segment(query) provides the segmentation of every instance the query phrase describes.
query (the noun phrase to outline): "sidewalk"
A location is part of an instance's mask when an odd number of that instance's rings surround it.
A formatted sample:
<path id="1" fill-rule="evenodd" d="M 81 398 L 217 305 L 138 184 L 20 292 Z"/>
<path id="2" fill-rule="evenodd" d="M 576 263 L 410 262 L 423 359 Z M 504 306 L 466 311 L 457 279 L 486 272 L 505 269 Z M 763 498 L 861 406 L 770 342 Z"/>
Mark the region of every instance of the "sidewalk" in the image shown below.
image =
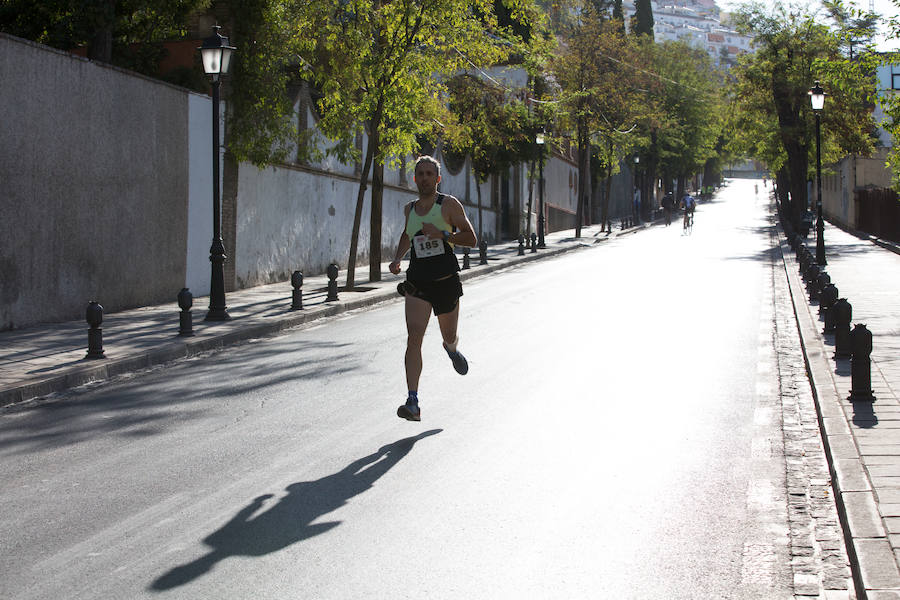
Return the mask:
<path id="1" fill-rule="evenodd" d="M 391 275 L 386 261 L 382 266 L 382 282 L 367 282 L 368 264 L 357 264 L 357 287 L 365 291 L 339 291 L 339 301 L 326 302 L 328 278 L 324 275 L 305 277 L 302 288 L 302 310 L 290 311 L 293 291 L 289 281 L 226 293 L 226 303 L 231 319 L 223 322 L 203 321 L 209 304 L 209 296 L 193 298 L 193 337 L 179 337 L 179 310 L 174 290 L 171 304 L 141 308 L 104 315 L 102 325 L 104 359 L 86 359 L 89 326 L 85 320 L 46 324 L 0 333 L 0 407 L 28 400 L 200 353 L 245 340 L 275 334 L 283 330 L 348 311 L 389 301 L 400 301 L 396 286 L 406 275 Z M 612 234 L 601 233 L 598 225 L 583 228 L 581 239 L 574 238 L 574 229 L 545 235 L 546 248 L 519 256 L 517 241 L 488 247 L 488 265 L 480 265 L 477 248 L 470 252 L 470 269 L 459 272 L 463 280 L 530 261 L 545 258 L 637 231 L 647 224 L 623 230 L 614 225 Z M 340 271 L 337 282 L 340 288 L 346 281 L 346 271 Z"/>
<path id="2" fill-rule="evenodd" d="M 857 237 L 827 223 L 824 234 L 828 274 L 842 297 L 852 304 L 852 325 L 863 323 L 872 332 L 871 381 L 875 402 L 849 402 L 851 388 L 850 359 L 834 359 L 834 334 L 824 334 L 817 303 L 810 303 L 795 256 L 782 232 L 780 238 L 785 271 L 788 277 L 803 348 L 816 402 L 823 439 L 831 470 L 836 501 L 844 530 L 858 597 L 873 600 L 900 600 L 900 402 L 900 250 L 893 244 Z M 807 248 L 815 252 L 815 232 L 806 241 Z"/>

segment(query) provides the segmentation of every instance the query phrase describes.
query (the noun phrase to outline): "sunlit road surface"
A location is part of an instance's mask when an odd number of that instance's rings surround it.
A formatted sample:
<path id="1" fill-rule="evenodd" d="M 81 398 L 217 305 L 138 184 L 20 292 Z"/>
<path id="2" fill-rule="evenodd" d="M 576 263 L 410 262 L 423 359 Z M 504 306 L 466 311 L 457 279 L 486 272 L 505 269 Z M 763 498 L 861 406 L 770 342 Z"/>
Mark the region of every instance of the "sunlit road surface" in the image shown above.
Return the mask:
<path id="1" fill-rule="evenodd" d="M 757 439 L 781 439 L 760 415 L 775 376 L 759 362 L 771 340 L 771 264 L 766 200 L 749 182 L 735 182 L 698 210 L 692 235 L 682 235 L 680 221 L 469 282 L 463 297 L 460 346 L 472 367 L 465 378 L 454 373 L 433 321 L 425 341 L 421 424 L 397 419 L 395 411 L 405 398 L 403 306 L 397 302 L 46 401 L 5 411 L 0 418 L 0 597 L 9 599 L 258 598 L 730 598 L 790 598 L 791 574 L 784 547 L 783 455 L 754 453 Z"/>

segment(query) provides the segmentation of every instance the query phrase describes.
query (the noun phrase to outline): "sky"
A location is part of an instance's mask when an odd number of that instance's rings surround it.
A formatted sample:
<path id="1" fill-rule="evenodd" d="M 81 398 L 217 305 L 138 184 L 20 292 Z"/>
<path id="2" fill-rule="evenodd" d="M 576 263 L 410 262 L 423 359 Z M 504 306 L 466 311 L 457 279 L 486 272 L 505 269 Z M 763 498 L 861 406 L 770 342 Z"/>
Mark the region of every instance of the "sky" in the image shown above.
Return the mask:
<path id="1" fill-rule="evenodd" d="M 900 17 L 900 9 L 890 0 L 873 0 L 874 8 L 875 12 L 885 18 L 890 17 Z M 900 50 L 900 39 L 895 38 L 888 40 L 883 36 L 876 40 L 876 48 L 882 51 Z M 745 2 L 741 0 L 716 0 L 716 2 L 721 9 L 727 11 L 731 11 Z M 865 10 L 869 10 L 869 0 L 845 0 L 845 4 L 854 5 L 858 8 Z M 782 3 L 790 5 L 799 4 L 803 1 L 797 1 L 796 0 L 790 1 L 786 0 Z M 809 4 L 819 4 L 816 2 L 809 2 Z M 886 27 L 883 32 L 887 32 Z"/>

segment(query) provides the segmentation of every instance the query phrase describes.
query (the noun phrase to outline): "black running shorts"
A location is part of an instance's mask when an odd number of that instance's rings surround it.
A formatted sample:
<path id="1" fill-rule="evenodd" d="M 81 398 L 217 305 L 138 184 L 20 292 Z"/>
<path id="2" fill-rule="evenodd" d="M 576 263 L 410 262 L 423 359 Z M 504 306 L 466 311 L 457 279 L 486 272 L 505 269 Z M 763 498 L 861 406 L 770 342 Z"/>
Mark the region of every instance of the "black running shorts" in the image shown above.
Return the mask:
<path id="1" fill-rule="evenodd" d="M 423 300 L 431 304 L 435 315 L 450 313 L 455 309 L 460 298 L 463 294 L 461 282 L 458 273 L 447 278 L 435 281 L 406 281 L 406 294 Z"/>

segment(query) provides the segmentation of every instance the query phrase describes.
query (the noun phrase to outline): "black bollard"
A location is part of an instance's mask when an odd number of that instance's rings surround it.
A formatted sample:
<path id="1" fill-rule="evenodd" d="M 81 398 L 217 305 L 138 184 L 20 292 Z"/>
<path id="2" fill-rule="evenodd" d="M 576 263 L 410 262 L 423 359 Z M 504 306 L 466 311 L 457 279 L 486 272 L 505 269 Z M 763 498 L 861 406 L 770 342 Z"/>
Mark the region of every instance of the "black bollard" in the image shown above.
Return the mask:
<path id="1" fill-rule="evenodd" d="M 302 293 L 303 275 L 301 271 L 298 270 L 293 272 L 291 277 L 292 295 L 292 302 L 290 310 L 303 310 L 302 301 Z"/>
<path id="2" fill-rule="evenodd" d="M 178 305 L 181 310 L 179 314 L 179 336 L 193 336 L 191 306 L 192 308 L 193 297 L 188 288 L 182 288 L 177 297 L 177 301 Z"/>
<path id="3" fill-rule="evenodd" d="M 851 392 L 848 400 L 853 401 L 866 401 L 871 402 L 875 400 L 871 385 L 871 364 L 870 357 L 872 349 L 872 334 L 864 324 L 856 324 L 850 335 L 851 355 Z"/>
<path id="4" fill-rule="evenodd" d="M 809 302 L 812 303 L 818 300 L 818 280 L 821 273 L 821 268 L 816 264 L 814 262 L 810 268 L 808 286 L 808 290 Z"/>
<path id="5" fill-rule="evenodd" d="M 525 254 L 524 235 L 520 234 L 518 238 L 518 256 L 522 256 Z"/>
<path id="6" fill-rule="evenodd" d="M 816 299 L 819 301 L 821 309 L 821 296 L 824 289 L 830 282 L 830 275 L 823 270 L 821 270 L 816 280 Z"/>
<path id="7" fill-rule="evenodd" d="M 470 250 L 468 247 L 464 247 L 463 262 L 462 270 L 466 270 L 470 268 Z"/>
<path id="8" fill-rule="evenodd" d="M 820 313 L 824 320 L 824 325 L 823 334 L 834 333 L 833 307 L 838 297 L 838 289 L 834 284 L 830 283 L 825 287 L 820 294 L 820 303 L 819 305 Z"/>
<path id="9" fill-rule="evenodd" d="M 487 256 L 487 242 L 483 240 L 479 243 L 480 265 L 488 265 Z"/>
<path id="10" fill-rule="evenodd" d="M 327 293 L 326 302 L 339 301 L 337 280 L 339 268 L 337 264 L 332 263 L 327 268 L 327 275 L 329 280 L 327 288 Z"/>
<path id="11" fill-rule="evenodd" d="M 90 301 L 86 309 L 86 320 L 90 327 L 88 331 L 88 350 L 85 359 L 106 359 L 102 345 L 102 329 L 100 328 L 103 318 L 103 307 L 97 301 Z"/>
<path id="12" fill-rule="evenodd" d="M 832 308 L 834 314 L 835 336 L 835 346 L 834 359 L 851 358 L 850 337 L 850 323 L 852 319 L 852 306 L 844 297 L 837 300 Z"/>
<path id="13" fill-rule="evenodd" d="M 808 252 L 804 246 L 801 246 L 799 250 L 797 255 L 797 259 L 799 267 L 799 271 L 803 277 L 805 282 L 805 273 L 808 267 L 809 259 Z"/>
<path id="14" fill-rule="evenodd" d="M 536 253 L 537 251 L 537 244 L 536 240 L 537 238 L 537 234 L 532 232 L 531 237 L 531 253 Z"/>

